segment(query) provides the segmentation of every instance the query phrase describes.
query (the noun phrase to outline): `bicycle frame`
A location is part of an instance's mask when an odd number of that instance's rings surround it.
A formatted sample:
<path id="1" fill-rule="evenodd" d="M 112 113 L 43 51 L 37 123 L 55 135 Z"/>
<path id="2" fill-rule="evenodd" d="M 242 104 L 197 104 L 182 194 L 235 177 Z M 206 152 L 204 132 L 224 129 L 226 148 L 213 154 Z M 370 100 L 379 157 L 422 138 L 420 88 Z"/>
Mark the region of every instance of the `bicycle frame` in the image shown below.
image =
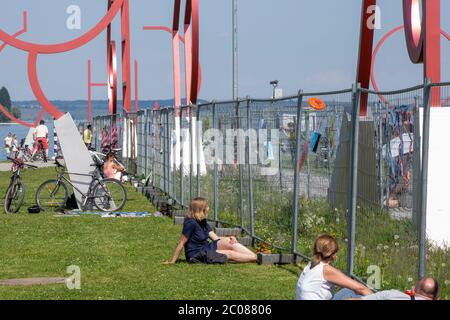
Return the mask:
<path id="1" fill-rule="evenodd" d="M 82 196 L 82 207 L 85 208 L 88 201 L 88 200 L 93 199 L 96 197 L 92 196 L 93 188 L 97 183 L 102 184 L 102 182 L 98 175 L 94 173 L 93 174 L 89 174 L 71 173 L 66 171 L 62 171 L 58 173 L 57 181 L 58 185 L 61 181 L 64 181 L 69 184 L 72 188 L 79 192 Z M 90 183 L 88 191 L 86 194 L 84 193 L 71 182 L 65 175 L 71 175 L 80 176 L 91 177 L 92 179 L 91 183 Z"/>
<path id="2" fill-rule="evenodd" d="M 10 179 L 10 183 L 7 189 L 5 190 L 7 190 L 13 186 L 16 182 L 21 180 L 20 173 L 21 168 L 18 168 L 13 174 Z"/>

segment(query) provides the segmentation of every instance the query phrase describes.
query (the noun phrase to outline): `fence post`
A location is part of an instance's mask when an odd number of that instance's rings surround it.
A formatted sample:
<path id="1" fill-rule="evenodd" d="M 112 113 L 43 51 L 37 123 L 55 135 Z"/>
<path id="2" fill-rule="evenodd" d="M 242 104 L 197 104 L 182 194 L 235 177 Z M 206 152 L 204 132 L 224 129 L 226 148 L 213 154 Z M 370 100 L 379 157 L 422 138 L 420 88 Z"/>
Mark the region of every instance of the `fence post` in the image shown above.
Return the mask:
<path id="1" fill-rule="evenodd" d="M 430 125 L 430 110 L 431 94 L 432 88 L 430 79 L 426 79 L 424 87 L 423 119 L 422 149 L 422 156 L 421 169 L 420 184 L 421 188 L 420 211 L 419 253 L 419 278 L 424 277 L 426 272 L 426 221 L 427 209 L 428 173 L 429 151 Z"/>
<path id="2" fill-rule="evenodd" d="M 251 160 L 251 152 L 252 152 L 250 136 L 251 124 L 251 117 L 250 100 L 247 96 L 247 128 L 248 132 L 247 136 L 248 146 L 247 152 L 248 178 L 248 192 L 249 202 L 250 224 L 250 231 L 252 239 L 253 240 L 255 236 L 254 210 L 253 184 L 253 174 Z M 241 227 L 245 227 L 243 222 Z M 260 146 L 256 146 L 257 148 Z"/>
<path id="3" fill-rule="evenodd" d="M 144 162 L 143 160 L 144 166 L 144 171 L 145 179 L 147 179 L 148 173 L 148 139 L 149 131 L 148 133 L 149 128 L 148 121 L 149 116 L 148 115 L 148 111 L 150 110 L 146 109 L 144 115 L 144 127 L 145 125 L 144 132 Z"/>
<path id="4" fill-rule="evenodd" d="M 414 127 L 414 131 L 413 135 L 414 139 L 414 144 L 413 151 L 414 149 L 413 162 L 413 222 L 418 232 L 420 229 L 420 200 L 421 196 L 420 194 L 421 190 L 420 189 L 421 161 L 421 157 L 420 153 L 421 147 L 421 142 L 420 119 L 420 108 L 419 101 L 418 97 L 415 97 Z"/>
<path id="5" fill-rule="evenodd" d="M 180 203 L 183 208 L 184 206 L 184 181 L 183 183 L 184 175 L 184 170 L 183 151 L 184 153 L 183 146 L 184 143 L 183 138 L 183 109 L 181 105 L 180 107 L 180 135 L 178 138 L 180 142 Z"/>
<path id="6" fill-rule="evenodd" d="M 282 153 L 281 149 L 282 145 L 282 141 L 281 140 L 283 136 L 281 133 L 282 133 L 282 122 L 280 119 L 279 110 L 277 110 L 277 125 L 276 123 L 279 132 L 278 147 L 278 164 L 279 176 L 280 190 L 283 190 L 282 170 Z"/>
<path id="7" fill-rule="evenodd" d="M 171 116 L 172 122 L 172 126 L 170 142 L 171 140 L 171 146 L 170 146 L 173 153 L 172 159 L 173 163 L 172 169 L 173 171 L 173 198 L 177 201 L 178 201 L 177 192 L 176 169 L 176 164 L 177 166 L 176 159 L 176 144 L 178 141 L 178 137 L 176 137 L 176 109 L 177 108 L 173 107 L 172 112 L 172 118 Z M 175 137 L 174 141 L 172 141 L 173 136 L 174 137 Z"/>
<path id="8" fill-rule="evenodd" d="M 190 197 L 190 201 L 188 202 L 191 202 L 193 198 L 193 192 L 194 194 L 193 187 L 193 133 L 192 114 L 192 105 L 190 105 L 188 110 L 189 114 L 189 131 L 190 141 L 189 145 L 190 153 L 189 151 L 190 157 L 190 168 L 189 183 Z"/>
<path id="9" fill-rule="evenodd" d="M 382 209 L 384 206 L 383 202 L 384 198 L 383 177 L 383 151 L 382 153 L 383 145 L 383 127 L 382 106 L 380 101 L 377 105 L 378 113 L 378 167 L 379 182 L 380 196 L 380 205 Z"/>
<path id="10" fill-rule="evenodd" d="M 170 179 L 171 173 L 170 175 L 171 168 L 170 164 L 171 152 L 171 141 L 170 136 L 169 115 L 169 108 L 167 108 L 166 111 L 165 115 L 165 119 L 166 125 L 165 124 L 166 140 L 166 162 L 165 166 L 167 171 L 167 176 L 166 174 L 167 180 L 167 192 L 169 196 L 171 196 Z"/>
<path id="11" fill-rule="evenodd" d="M 294 186 L 292 208 L 292 224 L 291 247 L 292 253 L 296 253 L 297 249 L 297 240 L 298 218 L 298 214 L 299 200 L 298 202 L 299 194 L 299 177 L 300 173 L 299 162 L 301 155 L 300 144 L 301 146 L 301 127 L 302 109 L 302 105 L 303 93 L 301 89 L 298 93 L 297 112 L 296 135 L 296 144 L 294 166 Z"/>
<path id="12" fill-rule="evenodd" d="M 307 198 L 310 199 L 310 162 L 309 145 L 306 146 L 307 150 L 306 156 L 307 174 Z M 310 136 L 310 117 L 308 111 L 305 111 L 305 116 L 306 136 L 306 144 L 309 140 Z"/>
<path id="13" fill-rule="evenodd" d="M 155 124 L 157 124 L 155 119 L 157 115 L 155 110 L 152 110 L 152 132 L 153 130 L 152 137 L 152 176 L 153 185 L 156 186 L 156 163 L 157 159 L 156 142 L 156 138 L 157 132 L 159 135 L 159 127 Z M 159 153 L 158 151 L 158 155 L 159 157 Z"/>
<path id="14" fill-rule="evenodd" d="M 112 118 L 115 118 L 115 115 L 112 115 L 110 118 L 110 123 L 109 138 L 110 142 L 109 140 L 109 147 L 113 146 L 112 145 L 112 138 L 113 130 L 113 126 L 115 122 L 115 119 Z"/>
<path id="15" fill-rule="evenodd" d="M 236 138 L 237 140 L 237 145 L 236 143 L 237 148 L 236 153 L 237 151 L 237 159 L 239 167 L 239 201 L 240 209 L 241 227 L 244 227 L 245 220 L 245 216 L 243 198 L 243 165 L 241 162 L 241 154 L 242 148 L 240 139 L 240 134 L 239 129 L 241 129 L 240 105 L 240 101 L 236 101 L 236 107 L 235 114 L 237 118 L 237 128 L 239 133 L 238 134 Z"/>
<path id="16" fill-rule="evenodd" d="M 331 139 L 332 133 L 332 128 L 331 124 L 333 120 L 333 116 L 331 112 L 327 112 L 328 131 L 327 142 L 328 140 L 327 151 L 327 167 L 328 183 L 330 186 L 331 182 L 331 153 L 332 143 Z M 336 106 L 336 103 L 337 102 L 333 101 L 333 110 Z"/>
<path id="17" fill-rule="evenodd" d="M 358 166 L 359 138 L 360 103 L 361 93 L 361 87 L 359 83 L 355 86 L 353 86 L 353 100 L 352 126 L 351 149 L 351 155 L 349 181 L 348 204 L 348 245 L 347 272 L 349 275 L 353 274 L 354 265 L 356 222 L 357 196 Z"/>
<path id="18" fill-rule="evenodd" d="M 219 203 L 218 190 L 218 171 L 217 158 L 218 160 L 217 150 L 215 150 L 214 159 L 214 221 L 217 222 L 218 220 L 218 207 Z M 217 103 L 213 102 L 213 129 L 216 130 L 217 128 L 217 121 L 216 104 Z M 220 156 L 222 159 L 223 155 L 223 151 Z M 219 142 L 223 144 L 223 141 Z M 216 141 L 213 142 L 217 143 Z"/>
<path id="19" fill-rule="evenodd" d="M 200 118 L 200 108 L 197 104 L 196 109 L 197 107 L 196 120 L 196 124 L 195 126 L 196 130 L 195 135 L 196 133 L 196 143 L 197 163 L 197 197 L 201 197 L 201 148 L 202 146 L 200 141 L 201 139 L 201 132 L 202 130 Z"/>
<path id="20" fill-rule="evenodd" d="M 166 138 L 167 132 L 167 128 L 165 125 L 163 126 L 163 124 L 165 121 L 165 114 L 164 109 L 162 109 L 160 115 L 160 125 L 164 127 L 162 131 L 163 135 L 161 138 L 161 146 L 163 149 L 161 165 L 161 167 L 163 171 L 163 179 L 164 193 L 167 193 L 167 172 L 166 168 L 167 148 L 166 146 L 167 142 Z"/>

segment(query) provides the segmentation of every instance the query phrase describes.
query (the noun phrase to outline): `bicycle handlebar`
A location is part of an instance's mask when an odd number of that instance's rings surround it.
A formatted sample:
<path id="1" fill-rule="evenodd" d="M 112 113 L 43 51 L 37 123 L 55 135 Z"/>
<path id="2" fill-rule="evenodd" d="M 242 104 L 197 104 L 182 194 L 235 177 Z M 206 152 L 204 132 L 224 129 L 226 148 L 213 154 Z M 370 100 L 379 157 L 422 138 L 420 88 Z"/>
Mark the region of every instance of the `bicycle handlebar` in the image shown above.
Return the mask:
<path id="1" fill-rule="evenodd" d="M 26 164 L 26 163 L 22 161 L 23 162 L 18 162 L 17 159 L 14 159 L 10 157 L 8 157 L 6 158 L 14 163 L 14 164 L 27 167 L 34 169 L 38 169 L 38 167 L 30 164 Z"/>

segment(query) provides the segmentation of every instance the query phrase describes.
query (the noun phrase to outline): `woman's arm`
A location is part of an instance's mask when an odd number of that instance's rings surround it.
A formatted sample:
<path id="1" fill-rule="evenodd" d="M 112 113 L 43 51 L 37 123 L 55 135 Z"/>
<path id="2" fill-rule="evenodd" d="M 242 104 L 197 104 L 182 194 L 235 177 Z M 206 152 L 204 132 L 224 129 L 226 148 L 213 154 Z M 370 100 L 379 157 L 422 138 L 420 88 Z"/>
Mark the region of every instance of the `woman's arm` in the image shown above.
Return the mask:
<path id="1" fill-rule="evenodd" d="M 352 279 L 337 269 L 329 265 L 324 265 L 324 279 L 342 288 L 346 288 L 352 290 L 358 294 L 363 295 L 368 295 L 374 293 L 365 286 L 359 282 Z"/>
<path id="2" fill-rule="evenodd" d="M 216 235 L 213 231 L 210 231 L 208 235 L 210 239 L 214 241 L 219 240 L 220 240 L 220 237 Z"/>
<path id="3" fill-rule="evenodd" d="M 209 234 L 208 233 L 210 239 L 214 241 L 216 240 L 225 239 L 229 241 L 230 241 L 231 244 L 237 243 L 238 242 L 236 238 L 237 237 L 232 236 L 226 237 L 220 237 L 216 235 L 212 230 Z"/>
<path id="4" fill-rule="evenodd" d="M 169 264 L 175 264 L 185 244 L 188 240 L 188 239 L 185 235 L 181 235 L 179 242 L 176 248 L 172 258 L 168 263 Z"/>
<path id="5" fill-rule="evenodd" d="M 114 168 L 115 169 L 120 172 L 124 172 L 125 170 L 125 168 L 121 165 L 115 161 L 113 162 Z"/>

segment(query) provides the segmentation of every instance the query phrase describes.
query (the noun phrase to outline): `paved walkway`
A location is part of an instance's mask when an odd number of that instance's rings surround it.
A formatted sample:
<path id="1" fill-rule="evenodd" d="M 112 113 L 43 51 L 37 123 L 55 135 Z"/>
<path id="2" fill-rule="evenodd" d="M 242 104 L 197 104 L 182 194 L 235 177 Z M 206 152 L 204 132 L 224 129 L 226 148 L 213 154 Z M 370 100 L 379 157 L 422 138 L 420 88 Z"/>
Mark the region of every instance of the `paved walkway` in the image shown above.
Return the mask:
<path id="1" fill-rule="evenodd" d="M 55 166 L 54 161 L 50 161 L 46 163 L 42 162 L 38 162 L 28 163 L 35 166 L 37 166 L 40 168 L 53 167 Z M 0 165 L 0 172 L 4 172 L 12 170 L 11 169 L 11 162 L 1 162 Z"/>

